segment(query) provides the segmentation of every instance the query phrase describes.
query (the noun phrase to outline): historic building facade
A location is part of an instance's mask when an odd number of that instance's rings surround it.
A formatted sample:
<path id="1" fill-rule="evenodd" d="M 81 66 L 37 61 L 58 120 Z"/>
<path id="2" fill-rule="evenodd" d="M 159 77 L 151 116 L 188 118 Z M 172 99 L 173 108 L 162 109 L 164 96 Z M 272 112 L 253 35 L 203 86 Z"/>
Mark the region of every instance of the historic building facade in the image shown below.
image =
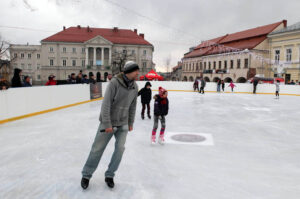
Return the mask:
<path id="1" fill-rule="evenodd" d="M 297 23 L 280 30 L 274 32 L 268 35 L 270 44 L 270 58 L 274 75 L 277 76 L 281 73 L 286 82 L 287 83 L 292 80 L 296 81 L 300 81 L 300 22 Z"/>
<path id="2" fill-rule="evenodd" d="M 189 52 L 185 54 L 182 60 L 183 63 L 181 81 L 193 81 L 197 78 L 202 77 L 207 81 L 216 81 L 219 79 L 223 79 L 227 82 L 233 81 L 242 83 L 247 81 L 250 78 L 256 75 L 267 77 L 271 76 L 271 71 L 269 61 L 269 54 L 270 45 L 268 41 L 267 35 L 272 32 L 282 29 L 286 26 L 286 20 L 285 20 L 272 24 L 251 29 L 231 34 L 229 34 L 203 42 Z"/>
<path id="3" fill-rule="evenodd" d="M 46 82 L 49 75 L 55 75 L 57 80 L 66 80 L 71 73 L 78 73 L 81 69 L 85 75 L 91 72 L 100 75 L 102 80 L 109 74 L 115 74 L 119 72 L 120 66 L 126 61 L 132 60 L 138 63 L 141 69 L 141 75 L 145 74 L 155 67 L 152 61 L 154 46 L 144 39 L 144 34 L 138 34 L 136 29 L 134 30 L 120 29 L 116 27 L 112 29 L 94 28 L 76 26 L 78 27 L 63 28 L 63 31 L 57 33 L 41 41 L 41 45 L 10 45 L 10 54 L 13 58 L 11 64 L 15 68 L 19 68 L 23 70 L 23 75 L 28 75 L 32 77 L 33 81 L 38 84 Z"/>

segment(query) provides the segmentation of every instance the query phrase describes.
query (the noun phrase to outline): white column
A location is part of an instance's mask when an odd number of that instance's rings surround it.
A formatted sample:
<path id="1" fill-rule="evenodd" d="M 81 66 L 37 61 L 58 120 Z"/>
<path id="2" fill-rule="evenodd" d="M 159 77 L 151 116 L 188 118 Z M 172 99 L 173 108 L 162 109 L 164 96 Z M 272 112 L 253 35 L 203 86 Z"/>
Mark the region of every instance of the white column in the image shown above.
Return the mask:
<path id="1" fill-rule="evenodd" d="M 88 58 L 88 49 L 90 48 L 86 47 L 85 52 L 86 50 L 86 55 L 85 66 L 87 67 L 89 65 Z"/>
<path id="2" fill-rule="evenodd" d="M 109 64 L 111 67 L 111 57 L 112 55 L 111 50 L 113 49 L 109 48 Z"/>
<path id="3" fill-rule="evenodd" d="M 96 66 L 96 47 L 94 47 L 94 54 L 93 61 L 93 65 Z"/>
<path id="4" fill-rule="evenodd" d="M 104 65 L 104 47 L 102 47 L 101 50 L 101 55 L 102 65 Z"/>

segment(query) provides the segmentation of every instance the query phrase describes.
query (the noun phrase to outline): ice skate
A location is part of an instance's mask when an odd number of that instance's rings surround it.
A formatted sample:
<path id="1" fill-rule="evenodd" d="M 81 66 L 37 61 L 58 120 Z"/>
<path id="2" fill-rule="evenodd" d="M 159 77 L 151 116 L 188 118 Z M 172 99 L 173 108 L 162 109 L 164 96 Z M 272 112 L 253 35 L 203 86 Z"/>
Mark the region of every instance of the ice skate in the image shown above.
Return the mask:
<path id="1" fill-rule="evenodd" d="M 151 139 L 151 143 L 152 145 L 156 144 L 156 136 L 154 135 L 152 135 Z"/>
<path id="2" fill-rule="evenodd" d="M 164 135 L 160 135 L 159 138 L 158 143 L 162 145 L 164 145 L 165 142 Z"/>

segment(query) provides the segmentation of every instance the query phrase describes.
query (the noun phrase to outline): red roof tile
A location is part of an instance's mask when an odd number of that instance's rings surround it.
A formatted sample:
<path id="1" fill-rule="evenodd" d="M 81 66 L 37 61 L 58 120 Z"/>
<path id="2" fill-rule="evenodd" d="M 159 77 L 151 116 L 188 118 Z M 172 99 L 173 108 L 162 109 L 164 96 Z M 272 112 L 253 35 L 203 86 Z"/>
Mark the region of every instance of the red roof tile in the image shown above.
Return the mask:
<path id="1" fill-rule="evenodd" d="M 138 35 L 138 34 L 131 30 L 123 29 L 118 29 L 116 32 L 114 29 L 96 28 L 89 28 L 90 31 L 88 33 L 88 28 L 80 27 L 70 27 L 49 37 L 42 40 L 42 42 L 66 42 L 83 43 L 99 35 L 100 36 L 111 42 L 115 44 L 122 44 L 143 45 L 153 45 L 147 41 L 141 36 Z"/>
<path id="2" fill-rule="evenodd" d="M 193 51 L 188 53 L 183 56 L 186 58 L 197 57 L 206 55 L 224 53 L 224 52 L 237 51 L 247 49 L 253 49 L 267 38 L 267 35 L 283 23 L 286 27 L 286 22 L 284 19 L 283 21 L 251 29 L 231 34 L 229 34 L 203 42 L 196 47 Z"/>

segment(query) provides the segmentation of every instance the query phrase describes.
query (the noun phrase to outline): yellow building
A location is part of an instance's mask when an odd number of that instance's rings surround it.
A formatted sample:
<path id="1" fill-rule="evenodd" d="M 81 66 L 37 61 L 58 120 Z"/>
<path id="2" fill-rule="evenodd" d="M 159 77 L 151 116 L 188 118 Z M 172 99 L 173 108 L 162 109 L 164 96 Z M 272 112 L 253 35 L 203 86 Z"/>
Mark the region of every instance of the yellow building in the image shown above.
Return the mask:
<path id="1" fill-rule="evenodd" d="M 296 82 L 300 80 L 300 22 L 297 23 L 277 31 L 275 31 L 268 35 L 269 40 L 270 44 L 270 53 L 271 67 L 273 70 L 273 74 L 275 77 L 281 75 L 282 72 L 282 77 L 285 78 L 286 83 L 292 81 Z"/>

